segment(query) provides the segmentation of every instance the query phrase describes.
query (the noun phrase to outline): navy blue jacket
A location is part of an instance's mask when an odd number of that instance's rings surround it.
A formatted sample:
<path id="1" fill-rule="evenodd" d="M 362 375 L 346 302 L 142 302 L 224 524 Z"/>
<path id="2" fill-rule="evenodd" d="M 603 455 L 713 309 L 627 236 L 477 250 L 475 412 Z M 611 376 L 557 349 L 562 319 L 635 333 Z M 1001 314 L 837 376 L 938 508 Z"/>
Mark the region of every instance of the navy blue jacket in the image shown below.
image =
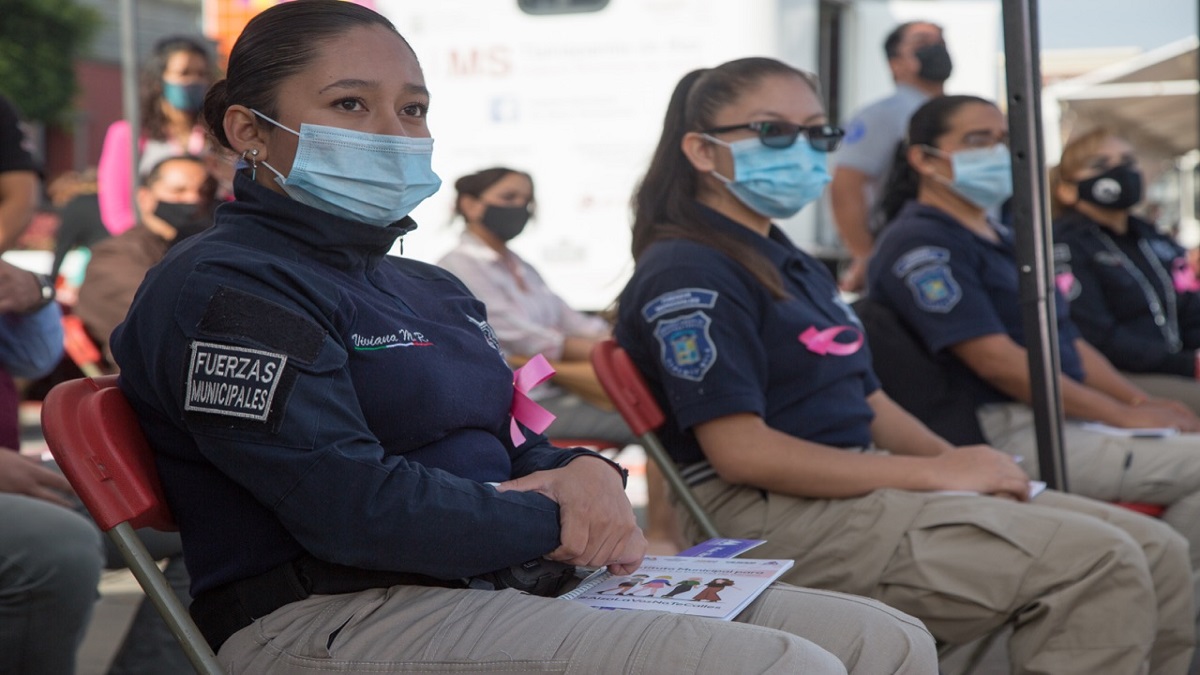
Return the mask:
<path id="1" fill-rule="evenodd" d="M 917 333 L 931 354 L 937 354 L 956 344 L 987 335 L 1006 334 L 1017 344 L 1026 347 L 1018 288 L 1018 274 L 1011 230 L 997 223 L 992 224 L 1001 241 L 993 243 L 968 230 L 946 212 L 914 201 L 906 204 L 886 228 L 877 243 L 868 266 L 869 297 L 897 313 Z M 1080 334 L 1070 320 L 1064 296 L 1056 294 L 1060 357 L 1062 373 L 1081 382 L 1084 376 L 1081 361 L 1074 345 Z M 976 392 L 977 405 L 1012 400 L 977 377 L 972 371 L 963 374 L 976 379 L 970 390 Z"/>
<path id="2" fill-rule="evenodd" d="M 266 571 L 306 551 L 319 559 L 354 567 L 458 578 L 502 568 L 549 552 L 559 545 L 558 507 L 539 493 L 498 492 L 485 484 L 565 465 L 580 453 L 552 447 L 538 434 L 514 449 L 508 429 L 513 377 L 487 324 L 483 305 L 452 275 L 431 265 L 385 256 L 396 238 L 416 226 L 408 219 L 384 228 L 336 218 L 266 189 L 239 175 L 236 181 L 237 201 L 219 207 L 214 228 L 176 247 L 146 276 L 125 322 L 113 333 L 113 352 L 121 368 L 120 385 L 136 411 L 154 450 L 169 506 L 178 521 L 195 593 Z"/>
<path id="3" fill-rule="evenodd" d="M 1196 370 L 1196 351 L 1200 346 L 1200 295 L 1194 290 L 1196 282 L 1188 266 L 1184 249 L 1148 222 L 1130 216 L 1128 233 L 1120 236 L 1074 210 L 1055 222 L 1055 256 L 1057 279 L 1068 292 L 1071 317 L 1085 339 L 1107 357 L 1117 368 L 1132 372 L 1173 374 L 1193 378 Z"/>
<path id="4" fill-rule="evenodd" d="M 661 438 L 676 461 L 688 465 L 704 458 L 692 429 L 699 424 L 736 413 L 750 413 L 762 417 L 768 426 L 792 436 L 837 447 L 867 447 L 874 413 L 865 399 L 880 386 L 871 369 L 871 358 L 857 316 L 839 297 L 835 281 L 823 265 L 794 246 L 774 225 L 766 238 L 709 209 L 702 208 L 711 227 L 747 242 L 781 273 L 788 298 L 776 299 L 744 268 L 722 251 L 694 241 L 675 239 L 656 242 L 644 251 L 622 295 L 615 336 L 647 379 L 667 418 Z M 841 348 L 810 338 L 821 332 Z"/>

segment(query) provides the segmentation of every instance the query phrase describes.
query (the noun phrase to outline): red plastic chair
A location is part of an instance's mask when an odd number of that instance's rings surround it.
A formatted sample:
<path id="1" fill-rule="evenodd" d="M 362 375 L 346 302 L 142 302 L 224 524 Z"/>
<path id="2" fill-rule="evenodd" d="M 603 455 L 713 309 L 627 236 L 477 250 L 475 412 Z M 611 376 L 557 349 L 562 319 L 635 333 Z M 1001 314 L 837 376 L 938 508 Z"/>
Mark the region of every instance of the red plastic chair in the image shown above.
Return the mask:
<path id="1" fill-rule="evenodd" d="M 163 617 L 198 672 L 204 675 L 218 675 L 224 673 L 213 652 L 144 546 L 135 534 L 135 529 L 145 527 L 168 531 L 177 529 L 164 501 L 152 452 L 145 439 L 134 412 L 116 384 L 117 375 L 66 381 L 56 386 L 47 394 L 42 406 L 42 427 L 47 444 L 56 461 L 97 524 L 114 542 L 149 599 Z"/>
<path id="2" fill-rule="evenodd" d="M 591 361 L 598 380 L 630 429 L 640 440 L 648 455 L 658 466 L 673 492 L 699 526 L 707 538 L 721 537 L 711 519 L 693 495 L 679 473 L 677 466 L 669 456 L 655 432 L 665 421 L 664 415 L 644 381 L 641 374 L 623 349 L 610 339 L 596 344 L 591 353 Z"/>

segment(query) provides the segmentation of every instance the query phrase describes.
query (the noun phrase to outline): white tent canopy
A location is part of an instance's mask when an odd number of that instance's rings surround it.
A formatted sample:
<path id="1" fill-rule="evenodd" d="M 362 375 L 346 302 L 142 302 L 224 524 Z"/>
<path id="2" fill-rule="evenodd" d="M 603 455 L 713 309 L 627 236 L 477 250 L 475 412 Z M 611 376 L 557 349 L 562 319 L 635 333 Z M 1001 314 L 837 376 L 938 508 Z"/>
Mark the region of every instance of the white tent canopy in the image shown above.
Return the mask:
<path id="1" fill-rule="evenodd" d="M 1165 158 L 1176 158 L 1196 149 L 1200 143 L 1200 122 L 1197 115 L 1200 96 L 1197 59 L 1198 38 L 1192 36 L 1045 88 L 1043 100 L 1048 122 L 1052 120 L 1056 106 L 1061 116 L 1061 130 L 1064 135 L 1099 125 L 1109 126 L 1135 144 L 1143 154 Z M 1056 149 L 1048 141 L 1047 157 L 1057 157 Z M 1057 129 L 1047 129 L 1049 139 L 1055 137 Z"/>

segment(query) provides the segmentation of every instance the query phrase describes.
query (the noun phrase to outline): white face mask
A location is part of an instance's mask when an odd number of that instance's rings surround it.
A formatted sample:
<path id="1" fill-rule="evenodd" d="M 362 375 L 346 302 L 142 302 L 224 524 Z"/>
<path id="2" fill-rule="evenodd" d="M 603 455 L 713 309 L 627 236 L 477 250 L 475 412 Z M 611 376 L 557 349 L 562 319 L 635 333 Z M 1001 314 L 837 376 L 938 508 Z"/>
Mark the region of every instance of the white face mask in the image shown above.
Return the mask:
<path id="1" fill-rule="evenodd" d="M 258 116 L 300 138 L 291 170 L 286 177 L 267 162 L 261 162 L 276 175 L 276 181 L 292 199 L 335 216 L 382 227 L 387 226 L 403 218 L 440 188 L 441 180 L 431 169 L 433 139 L 375 134 L 319 125 L 302 124 L 299 133 L 256 111 L 252 111 Z"/>

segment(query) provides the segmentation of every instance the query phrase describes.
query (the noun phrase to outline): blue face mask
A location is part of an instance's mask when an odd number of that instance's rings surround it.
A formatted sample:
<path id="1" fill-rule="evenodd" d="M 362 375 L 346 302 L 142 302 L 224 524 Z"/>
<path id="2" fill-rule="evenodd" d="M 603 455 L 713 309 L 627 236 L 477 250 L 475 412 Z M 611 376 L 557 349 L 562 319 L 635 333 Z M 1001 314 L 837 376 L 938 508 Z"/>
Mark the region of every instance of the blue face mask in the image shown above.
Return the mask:
<path id="1" fill-rule="evenodd" d="M 163 81 L 163 97 L 172 107 L 187 113 L 195 113 L 202 108 L 205 95 L 209 86 L 206 82 L 187 84 L 181 84 Z"/>
<path id="2" fill-rule="evenodd" d="M 276 174 L 276 181 L 292 199 L 336 216 L 381 227 L 385 227 L 403 218 L 440 188 L 441 180 L 431 169 L 432 139 L 375 134 L 319 125 L 302 124 L 299 134 L 254 110 L 256 115 L 300 137 L 299 144 L 289 175 L 285 176 L 265 161 L 263 165 Z"/>
<path id="3" fill-rule="evenodd" d="M 722 182 L 736 198 L 756 213 L 771 218 L 788 218 L 799 212 L 803 207 L 819 198 L 830 177 L 826 167 L 826 155 L 816 150 L 802 137 L 788 148 L 771 148 L 763 145 L 757 137 L 727 143 L 706 134 L 708 140 L 730 148 L 734 162 L 734 176 L 731 180 L 714 171 L 713 175 Z"/>
<path id="4" fill-rule="evenodd" d="M 1003 144 L 997 144 L 992 147 L 959 151 L 949 155 L 954 175 L 952 182 L 940 177 L 936 177 L 969 202 L 983 209 L 989 209 L 1000 205 L 1013 194 L 1011 155 L 1009 148 Z M 940 156 L 946 156 L 945 152 L 927 145 L 926 149 Z"/>

